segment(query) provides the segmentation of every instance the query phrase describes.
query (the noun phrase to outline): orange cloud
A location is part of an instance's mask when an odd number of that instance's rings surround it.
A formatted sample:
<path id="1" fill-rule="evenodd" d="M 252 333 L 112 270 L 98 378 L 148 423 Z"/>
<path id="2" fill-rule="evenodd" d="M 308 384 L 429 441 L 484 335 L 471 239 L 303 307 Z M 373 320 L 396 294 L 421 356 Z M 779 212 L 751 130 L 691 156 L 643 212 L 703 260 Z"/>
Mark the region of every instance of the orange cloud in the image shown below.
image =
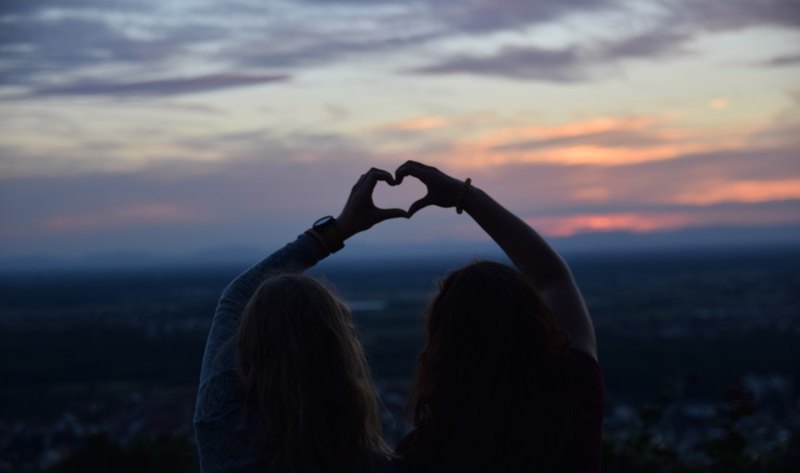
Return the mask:
<path id="1" fill-rule="evenodd" d="M 676 202 L 685 204 L 700 205 L 709 205 L 727 202 L 753 203 L 780 200 L 800 199 L 800 179 L 785 179 L 781 180 L 763 181 L 751 180 L 727 182 L 720 182 L 697 189 L 678 194 L 675 198 Z"/>
<path id="2" fill-rule="evenodd" d="M 485 139 L 495 144 L 534 138 L 541 139 L 584 135 L 602 132 L 625 130 L 644 130 L 652 127 L 662 121 L 654 117 L 639 116 L 641 117 L 603 117 L 587 121 L 550 126 L 533 125 L 496 130 L 486 134 Z"/>
<path id="3" fill-rule="evenodd" d="M 442 117 L 432 116 L 420 117 L 389 123 L 376 127 L 376 130 L 384 132 L 410 132 L 426 130 L 445 127 L 452 124 L 451 120 Z"/>
<path id="4" fill-rule="evenodd" d="M 527 223 L 533 227 L 538 229 L 545 235 L 555 237 L 564 237 L 582 233 L 620 231 L 628 231 L 638 233 L 678 229 L 688 226 L 694 220 L 694 216 L 680 213 L 664 214 L 623 213 L 615 214 L 585 214 L 561 217 L 538 217 L 526 219 Z"/>
<path id="5" fill-rule="evenodd" d="M 698 207 L 680 212 L 626 212 L 616 213 L 612 212 L 561 216 L 533 217 L 525 219 L 527 223 L 545 235 L 551 237 L 565 237 L 585 233 L 622 231 L 636 233 L 646 233 L 714 226 L 729 226 L 736 227 L 751 225 L 777 225 L 798 223 L 796 211 L 777 208 L 743 208 L 713 209 L 705 207 Z"/>
<path id="6" fill-rule="evenodd" d="M 155 203 L 151 204 L 139 204 L 106 211 L 66 215 L 60 215 L 49 218 L 40 227 L 47 232 L 77 232 L 98 230 L 138 224 L 171 223 L 183 223 L 201 220 L 201 216 L 194 212 L 189 211 L 173 204 L 163 203 Z"/>
<path id="7" fill-rule="evenodd" d="M 454 167 L 478 168 L 513 163 L 549 163 L 569 165 L 588 165 L 611 166 L 669 159 L 687 154 L 714 151 L 740 149 L 745 146 L 748 133 L 741 130 L 700 130 L 684 129 L 669 124 L 657 117 L 604 117 L 592 120 L 551 126 L 525 126 L 492 130 L 476 138 L 457 142 L 447 156 L 441 156 L 440 160 Z"/>

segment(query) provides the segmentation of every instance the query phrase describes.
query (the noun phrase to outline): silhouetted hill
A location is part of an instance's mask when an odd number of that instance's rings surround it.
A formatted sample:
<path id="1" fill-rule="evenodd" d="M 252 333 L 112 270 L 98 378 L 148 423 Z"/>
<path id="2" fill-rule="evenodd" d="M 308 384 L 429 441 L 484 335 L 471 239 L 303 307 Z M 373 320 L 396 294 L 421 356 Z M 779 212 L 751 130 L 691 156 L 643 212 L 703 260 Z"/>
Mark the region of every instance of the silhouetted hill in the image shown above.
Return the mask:
<path id="1" fill-rule="evenodd" d="M 617 232 L 601 232 L 585 233 L 567 237 L 547 238 L 558 250 L 567 253 L 627 252 L 679 249 L 730 249 L 738 247 L 771 247 L 800 246 L 800 225 L 752 227 L 718 226 L 649 233 Z M 0 271 L 7 272 L 38 270 L 148 268 L 166 266 L 227 265 L 250 265 L 277 248 L 237 247 L 219 247 L 200 251 L 177 254 L 121 250 L 117 252 L 90 254 L 75 258 L 69 258 L 43 254 L 0 257 Z M 348 250 L 337 255 L 336 261 L 350 261 L 380 259 L 400 260 L 409 258 L 472 257 L 496 257 L 500 252 L 490 240 L 471 242 L 442 241 L 423 244 L 413 244 L 386 246 L 357 241 L 348 243 Z"/>

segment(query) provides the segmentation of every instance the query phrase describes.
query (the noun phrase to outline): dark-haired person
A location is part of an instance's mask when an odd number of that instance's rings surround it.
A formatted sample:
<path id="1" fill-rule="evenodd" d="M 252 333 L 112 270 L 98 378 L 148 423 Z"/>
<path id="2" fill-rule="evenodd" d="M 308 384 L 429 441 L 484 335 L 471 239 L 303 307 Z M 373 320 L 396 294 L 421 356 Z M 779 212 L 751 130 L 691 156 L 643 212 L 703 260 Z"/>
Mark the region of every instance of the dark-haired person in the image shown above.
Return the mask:
<path id="1" fill-rule="evenodd" d="M 203 359 L 194 422 L 194 426 L 202 471 L 206 473 L 256 471 L 285 473 L 393 471 L 388 449 L 381 437 L 379 411 L 370 373 L 348 309 L 322 285 L 300 273 L 343 246 L 343 241 L 385 219 L 407 217 L 407 212 L 399 209 L 378 209 L 373 205 L 372 192 L 378 180 L 395 184 L 389 172 L 373 169 L 359 178 L 339 218 L 324 218 L 292 242 L 240 275 L 224 290 L 214 316 Z"/>
<path id="2" fill-rule="evenodd" d="M 478 262 L 453 272 L 443 280 L 427 314 L 427 342 L 420 356 L 408 406 L 416 427 L 396 448 L 398 470 L 402 472 L 523 472 L 595 472 L 600 470 L 601 434 L 603 415 L 604 388 L 601 370 L 597 361 L 595 333 L 582 296 L 566 263 L 536 232 L 478 188 L 447 175 L 434 168 L 415 162 L 407 162 L 395 172 L 398 182 L 408 175 L 422 180 L 429 192 L 409 209 L 410 215 L 427 206 L 455 207 L 458 213 L 467 212 L 507 254 L 517 269 L 493 262 Z"/>

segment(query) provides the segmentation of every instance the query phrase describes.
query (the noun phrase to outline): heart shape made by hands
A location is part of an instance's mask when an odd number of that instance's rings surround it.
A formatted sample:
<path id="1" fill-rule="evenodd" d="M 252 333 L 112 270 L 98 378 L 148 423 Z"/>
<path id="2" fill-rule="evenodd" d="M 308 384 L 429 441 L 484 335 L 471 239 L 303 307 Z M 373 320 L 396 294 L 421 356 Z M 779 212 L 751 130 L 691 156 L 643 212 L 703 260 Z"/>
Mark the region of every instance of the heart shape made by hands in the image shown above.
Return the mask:
<path id="1" fill-rule="evenodd" d="M 416 178 L 411 176 L 407 176 L 400 185 L 392 186 L 383 181 L 378 181 L 373 193 L 373 202 L 377 208 L 387 209 L 396 208 L 407 210 L 412 204 L 426 195 L 427 189 L 423 183 Z"/>

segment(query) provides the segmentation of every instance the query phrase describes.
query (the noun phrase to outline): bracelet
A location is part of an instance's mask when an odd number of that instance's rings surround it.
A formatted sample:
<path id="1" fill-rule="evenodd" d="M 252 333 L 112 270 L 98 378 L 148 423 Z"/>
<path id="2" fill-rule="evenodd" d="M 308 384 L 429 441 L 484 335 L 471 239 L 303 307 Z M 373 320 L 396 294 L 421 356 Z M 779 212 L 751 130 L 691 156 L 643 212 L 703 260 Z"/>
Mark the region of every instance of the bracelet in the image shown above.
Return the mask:
<path id="1" fill-rule="evenodd" d="M 463 208 L 464 200 L 467 189 L 471 186 L 471 178 L 467 178 L 465 181 L 458 194 L 455 201 L 455 206 L 457 214 L 462 214 L 464 209 Z"/>

